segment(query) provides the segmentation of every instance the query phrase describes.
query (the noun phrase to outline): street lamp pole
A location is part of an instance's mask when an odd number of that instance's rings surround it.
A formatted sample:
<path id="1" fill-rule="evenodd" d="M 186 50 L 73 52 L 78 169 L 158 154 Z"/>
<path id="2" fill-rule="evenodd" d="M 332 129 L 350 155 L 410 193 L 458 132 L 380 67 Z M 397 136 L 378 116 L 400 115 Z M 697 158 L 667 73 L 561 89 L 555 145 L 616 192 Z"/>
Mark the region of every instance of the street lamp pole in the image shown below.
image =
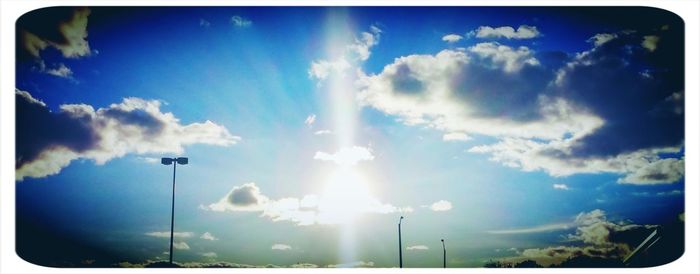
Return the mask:
<path id="1" fill-rule="evenodd" d="M 446 268 L 446 251 L 444 239 L 441 239 L 442 244 L 443 248 L 443 268 Z"/>
<path id="2" fill-rule="evenodd" d="M 174 231 L 174 208 L 175 202 L 176 172 L 176 168 L 177 164 L 185 165 L 188 164 L 188 158 L 184 157 L 180 157 L 176 158 L 162 158 L 161 163 L 165 165 L 173 165 L 173 189 L 172 193 L 171 214 L 171 223 L 169 255 L 169 262 L 171 266 L 173 263 L 173 253 Z"/>
<path id="3" fill-rule="evenodd" d="M 399 264 L 401 269 L 403 265 L 402 260 L 402 251 L 401 234 L 401 222 L 404 217 L 402 216 L 401 215 L 398 225 L 399 245 Z"/>

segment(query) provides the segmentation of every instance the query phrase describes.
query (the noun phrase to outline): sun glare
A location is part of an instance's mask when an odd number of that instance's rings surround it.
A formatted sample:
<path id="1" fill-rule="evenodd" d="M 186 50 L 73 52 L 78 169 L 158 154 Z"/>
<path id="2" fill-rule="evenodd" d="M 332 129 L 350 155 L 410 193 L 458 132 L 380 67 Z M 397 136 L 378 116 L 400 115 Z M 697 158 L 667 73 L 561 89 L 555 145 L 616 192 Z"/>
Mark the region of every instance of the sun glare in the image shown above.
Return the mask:
<path id="1" fill-rule="evenodd" d="M 370 211 L 368 207 L 372 205 L 374 200 L 371 196 L 366 178 L 362 174 L 352 167 L 344 166 L 346 167 L 339 167 L 330 177 L 320 198 L 319 205 L 319 219 L 327 223 L 334 223 L 345 224 L 354 222 L 360 214 Z"/>

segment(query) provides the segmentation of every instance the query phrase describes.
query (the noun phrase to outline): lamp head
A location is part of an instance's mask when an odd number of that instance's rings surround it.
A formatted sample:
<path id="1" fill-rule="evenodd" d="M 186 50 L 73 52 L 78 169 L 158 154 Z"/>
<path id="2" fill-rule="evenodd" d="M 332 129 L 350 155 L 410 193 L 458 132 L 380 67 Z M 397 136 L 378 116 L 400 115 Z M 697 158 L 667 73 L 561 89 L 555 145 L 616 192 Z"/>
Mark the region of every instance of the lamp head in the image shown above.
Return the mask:
<path id="1" fill-rule="evenodd" d="M 180 157 L 176 159 L 177 163 L 181 165 L 187 165 L 188 163 L 188 158 L 186 157 Z"/>
<path id="2" fill-rule="evenodd" d="M 171 165 L 173 163 L 173 159 L 171 158 L 162 158 L 161 161 L 162 164 L 165 165 Z"/>

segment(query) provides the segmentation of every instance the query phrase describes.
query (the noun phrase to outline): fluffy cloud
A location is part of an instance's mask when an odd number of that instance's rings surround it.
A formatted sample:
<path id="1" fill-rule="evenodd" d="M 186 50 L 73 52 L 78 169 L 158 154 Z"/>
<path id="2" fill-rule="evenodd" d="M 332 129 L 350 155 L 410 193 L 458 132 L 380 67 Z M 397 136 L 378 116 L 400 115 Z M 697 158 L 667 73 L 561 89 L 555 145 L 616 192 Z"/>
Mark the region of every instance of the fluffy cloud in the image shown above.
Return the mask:
<path id="1" fill-rule="evenodd" d="M 262 194 L 255 183 L 248 183 L 241 186 L 236 186 L 225 196 L 216 203 L 205 206 L 200 206 L 202 209 L 221 212 L 226 211 L 238 211 L 259 212 L 261 217 L 267 218 L 274 222 L 283 221 L 289 221 L 301 226 L 320 224 L 337 224 L 349 221 L 354 217 L 344 213 L 371 214 L 386 214 L 402 212 L 412 212 L 413 208 L 407 207 L 400 208 L 390 204 L 385 204 L 371 197 L 359 197 L 362 199 L 351 199 L 339 209 L 336 201 L 312 194 L 306 195 L 301 198 L 289 197 L 273 200 Z"/>
<path id="2" fill-rule="evenodd" d="M 52 7 L 33 11 L 24 15 L 18 20 L 17 25 L 20 34 L 18 42 L 21 50 L 20 59 L 28 56 L 39 59 L 42 51 L 48 47 L 52 47 L 60 51 L 65 58 L 77 58 L 87 56 L 91 54 L 90 46 L 87 40 L 88 32 L 87 33 L 88 17 L 91 11 L 87 8 Z"/>
<path id="3" fill-rule="evenodd" d="M 412 245 L 414 246 L 409 246 L 405 248 L 408 250 L 428 250 L 429 248 L 427 246 L 423 245 Z"/>
<path id="4" fill-rule="evenodd" d="M 286 250 L 290 250 L 293 248 L 289 245 L 283 244 L 275 244 L 271 246 L 272 251 L 273 250 L 282 250 L 282 251 Z"/>
<path id="5" fill-rule="evenodd" d="M 202 239 L 212 241 L 219 240 L 214 235 L 209 232 L 205 232 L 199 237 Z"/>
<path id="6" fill-rule="evenodd" d="M 460 35 L 454 34 L 449 34 L 442 37 L 442 40 L 449 43 L 454 43 L 459 41 L 463 39 L 464 38 Z"/>
<path id="7" fill-rule="evenodd" d="M 452 203 L 448 201 L 444 200 L 441 200 L 431 204 L 429 208 L 434 211 L 448 211 L 452 209 Z"/>
<path id="8" fill-rule="evenodd" d="M 243 17 L 236 15 L 231 17 L 231 24 L 235 25 L 234 26 L 243 28 L 248 27 L 252 25 L 252 21 L 249 20 Z"/>
<path id="9" fill-rule="evenodd" d="M 594 46 L 589 50 L 570 56 L 557 53 L 538 53 L 526 47 L 515 48 L 495 43 L 480 43 L 462 50 L 444 50 L 434 55 L 410 55 L 397 58 L 377 75 L 362 75 L 357 82 L 360 91 L 357 96 L 361 104 L 394 116 L 406 125 L 423 126 L 445 132 L 445 141 L 456 139 L 458 133 L 471 137 L 478 135 L 497 137 L 497 142 L 469 148 L 468 152 L 488 154 L 491 160 L 526 171 L 543 171 L 553 176 L 565 176 L 581 173 L 616 173 L 621 175 L 620 183 L 643 184 L 673 183 L 681 180 L 684 174 L 683 159 L 672 156 L 682 152 L 684 128 L 683 109 L 682 50 L 679 45 L 663 44 L 664 39 L 656 40 L 653 51 L 640 44 L 644 40 L 638 32 L 627 31 L 613 34 L 599 34 L 590 39 Z M 668 40 L 677 40 L 683 34 L 666 31 L 656 36 L 671 36 Z"/>
<path id="10" fill-rule="evenodd" d="M 170 238 L 172 232 L 168 231 L 158 231 L 156 232 L 151 232 L 145 233 L 145 235 L 153 237 L 168 238 Z M 174 237 L 183 238 L 188 238 L 194 236 L 194 232 L 174 232 L 173 235 Z"/>
<path id="11" fill-rule="evenodd" d="M 255 183 L 251 182 L 240 186 L 236 186 L 229 191 L 227 195 L 218 202 L 208 206 L 209 209 L 215 211 L 224 211 L 228 210 L 233 211 L 259 211 L 263 210 L 269 201 L 269 198 L 261 194 L 261 191 Z"/>
<path id="12" fill-rule="evenodd" d="M 525 47 L 513 48 L 495 43 L 480 43 L 462 51 L 444 50 L 435 55 L 413 55 L 397 58 L 393 63 L 386 66 L 380 74 L 363 77 L 359 83 L 362 87 L 358 97 L 361 103 L 397 117 L 407 125 L 423 125 L 450 133 L 456 132 L 494 136 L 508 136 L 524 138 L 560 139 L 567 135 L 580 135 L 599 127 L 603 122 L 597 117 L 563 99 L 548 96 L 543 92 L 555 74 L 542 67 L 532 51 Z"/>
<path id="13" fill-rule="evenodd" d="M 371 150 L 367 148 L 358 146 L 354 146 L 352 147 L 345 147 L 332 154 L 327 153 L 319 151 L 314 155 L 314 159 L 324 161 L 330 161 L 342 166 L 355 165 L 362 161 L 370 161 L 374 159 Z"/>
<path id="14" fill-rule="evenodd" d="M 120 103 L 97 109 L 92 106 L 84 104 L 61 104 L 58 111 L 52 111 L 42 102 L 32 97 L 28 92 L 16 90 L 17 108 L 16 180 L 20 181 L 27 177 L 38 178 L 56 174 L 76 159 L 90 159 L 101 165 L 112 159 L 132 153 L 139 154 L 168 153 L 181 154 L 184 150 L 184 146 L 194 144 L 207 144 L 221 146 L 229 146 L 237 143 L 241 138 L 231 135 L 226 128 L 209 121 L 184 125 L 171 113 L 161 113 L 159 101 L 132 97 L 126 98 Z"/>
<path id="15" fill-rule="evenodd" d="M 538 37 L 541 35 L 535 26 L 520 25 L 517 30 L 510 26 L 495 27 L 485 26 L 481 26 L 471 33 L 478 38 L 484 38 L 497 39 L 501 38 L 512 39 L 530 39 Z"/>
<path id="16" fill-rule="evenodd" d="M 551 186 L 555 189 L 560 190 L 568 190 L 571 189 L 567 186 L 569 185 L 564 184 L 554 184 Z"/>

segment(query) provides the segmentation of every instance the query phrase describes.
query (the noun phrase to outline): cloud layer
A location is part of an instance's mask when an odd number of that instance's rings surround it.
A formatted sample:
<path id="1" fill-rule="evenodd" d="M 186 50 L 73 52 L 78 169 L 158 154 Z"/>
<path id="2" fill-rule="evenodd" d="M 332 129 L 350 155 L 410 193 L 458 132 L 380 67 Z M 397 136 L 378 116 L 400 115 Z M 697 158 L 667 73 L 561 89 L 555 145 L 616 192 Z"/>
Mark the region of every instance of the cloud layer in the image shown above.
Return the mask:
<path id="1" fill-rule="evenodd" d="M 120 103 L 96 109 L 92 106 L 84 104 L 61 104 L 57 112 L 52 111 L 41 101 L 32 97 L 29 92 L 16 90 L 17 120 L 16 180 L 20 181 L 27 177 L 39 178 L 57 174 L 75 159 L 89 159 L 100 165 L 114 158 L 122 157 L 127 154 L 152 154 L 171 153 L 178 154 L 184 152 L 184 146 L 194 144 L 207 144 L 221 146 L 229 146 L 237 143 L 241 137 L 231 135 L 225 127 L 209 121 L 184 125 L 171 113 L 165 113 L 160 110 L 161 102 L 154 100 L 146 100 L 134 97 L 126 98 Z"/>
<path id="2" fill-rule="evenodd" d="M 537 28 L 533 26 L 522 25 L 517 28 L 517 30 L 510 26 L 493 27 L 487 26 L 481 26 L 477 29 L 472 32 L 477 38 L 492 39 L 506 38 L 507 39 L 530 39 L 535 38 L 541 35 Z"/>

